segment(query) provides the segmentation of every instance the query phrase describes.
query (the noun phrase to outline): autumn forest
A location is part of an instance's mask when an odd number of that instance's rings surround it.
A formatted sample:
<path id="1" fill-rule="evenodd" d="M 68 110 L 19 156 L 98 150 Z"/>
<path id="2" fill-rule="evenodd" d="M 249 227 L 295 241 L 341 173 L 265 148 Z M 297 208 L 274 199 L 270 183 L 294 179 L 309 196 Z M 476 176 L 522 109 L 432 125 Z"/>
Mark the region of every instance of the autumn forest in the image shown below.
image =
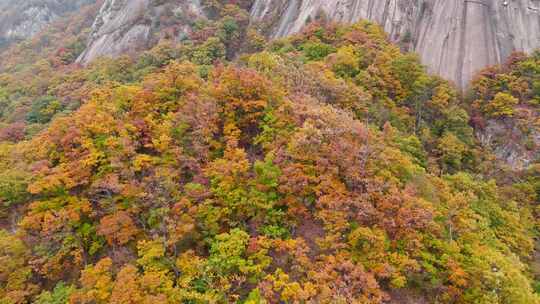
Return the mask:
<path id="1" fill-rule="evenodd" d="M 466 91 L 427 71 L 416 55 L 391 42 L 382 28 L 365 20 L 348 26 L 320 18 L 311 21 L 300 33 L 281 39 L 268 39 L 263 26 L 251 23 L 243 1 L 206 1 L 213 19 L 192 21 L 196 30 L 179 44 L 165 34 L 152 48 L 139 54 L 99 59 L 85 66 L 74 62 L 83 49 L 98 6 L 94 4 L 57 21 L 31 39 L 12 44 L 0 52 L 0 304 L 37 304 L 264 303 L 494 303 L 523 304 L 540 303 L 540 250 L 536 249 L 540 225 L 540 162 L 536 162 L 537 140 L 540 124 L 540 53 L 515 53 L 506 63 L 480 71 Z M 531 160 L 523 163 L 499 153 L 502 144 L 510 144 Z M 162 16 L 163 33 L 176 32 L 174 16 Z"/>

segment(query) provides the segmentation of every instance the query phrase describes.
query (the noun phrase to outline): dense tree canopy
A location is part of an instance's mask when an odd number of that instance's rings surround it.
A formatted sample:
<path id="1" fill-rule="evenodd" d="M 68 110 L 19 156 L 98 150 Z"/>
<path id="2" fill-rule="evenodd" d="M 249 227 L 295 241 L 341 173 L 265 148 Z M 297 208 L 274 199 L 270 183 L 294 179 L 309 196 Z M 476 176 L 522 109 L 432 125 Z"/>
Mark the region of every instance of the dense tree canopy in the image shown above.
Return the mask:
<path id="1" fill-rule="evenodd" d="M 60 68 L 51 64 L 51 59 L 19 69 L 7 67 L 0 77 L 0 104 L 5 103 L 0 130 L 0 216 L 0 303 L 385 303 L 408 293 L 432 303 L 540 303 L 530 263 L 533 256 L 537 222 L 538 180 L 533 167 L 519 183 L 494 174 L 491 155 L 476 140 L 469 116 L 512 118 L 517 106 L 534 101 L 534 59 L 520 59 L 518 77 L 480 75 L 473 88 L 477 101 L 466 107 L 448 82 L 428 74 L 414 55 L 401 53 L 379 26 L 364 21 L 351 26 L 313 22 L 297 36 L 269 42 L 263 41 L 255 26 L 247 27 L 247 14 L 241 1 L 205 1 L 217 18 L 201 22 L 199 31 L 180 45 L 166 39 L 137 58 L 103 59 L 85 68 L 69 65 L 73 58 L 62 51 Z M 53 79 L 35 76 L 33 90 L 22 92 L 24 69 L 62 70 Z M 526 94 L 520 88 L 530 85 Z"/>

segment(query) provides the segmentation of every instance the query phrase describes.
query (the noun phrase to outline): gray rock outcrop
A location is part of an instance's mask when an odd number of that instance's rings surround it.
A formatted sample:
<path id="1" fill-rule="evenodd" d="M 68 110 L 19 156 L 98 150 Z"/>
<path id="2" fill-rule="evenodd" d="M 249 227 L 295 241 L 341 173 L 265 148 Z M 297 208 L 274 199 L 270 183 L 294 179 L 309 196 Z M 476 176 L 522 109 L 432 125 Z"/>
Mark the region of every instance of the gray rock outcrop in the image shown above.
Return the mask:
<path id="1" fill-rule="evenodd" d="M 192 21 L 197 17 L 203 16 L 202 7 L 199 0 L 167 1 L 145 0 L 106 0 L 95 20 L 87 47 L 77 60 L 80 63 L 85 64 L 101 56 L 109 56 L 113 57 L 146 49 L 152 44 L 161 33 L 159 33 L 160 29 L 159 19 L 163 14 L 172 13 L 178 18 L 186 18 Z M 184 25 L 180 32 L 189 31 L 190 25 L 188 20 L 179 23 Z"/>
<path id="2" fill-rule="evenodd" d="M 13 42 L 27 39 L 32 37 L 46 27 L 48 24 L 56 19 L 76 10 L 84 5 L 95 3 L 97 0 L 0 0 L 0 47 L 8 45 Z"/>
<path id="3" fill-rule="evenodd" d="M 267 23 L 269 34 L 274 37 L 281 37 L 297 32 L 309 21 L 321 14 L 333 20 L 344 22 L 353 22 L 363 19 L 369 19 L 382 25 L 389 34 L 392 41 L 410 43 L 413 50 L 417 52 L 430 71 L 455 82 L 460 87 L 465 88 L 476 71 L 488 65 L 500 63 L 514 50 L 529 52 L 540 46 L 540 0 L 255 0 L 251 13 L 253 20 Z"/>
<path id="4" fill-rule="evenodd" d="M 476 129 L 476 136 L 481 144 L 485 147 L 490 149 L 495 156 L 513 170 L 520 171 L 525 169 L 534 162 L 538 160 L 540 143 L 540 134 L 536 128 L 532 128 L 525 134 L 516 122 L 511 119 L 489 119 L 483 128 Z"/>

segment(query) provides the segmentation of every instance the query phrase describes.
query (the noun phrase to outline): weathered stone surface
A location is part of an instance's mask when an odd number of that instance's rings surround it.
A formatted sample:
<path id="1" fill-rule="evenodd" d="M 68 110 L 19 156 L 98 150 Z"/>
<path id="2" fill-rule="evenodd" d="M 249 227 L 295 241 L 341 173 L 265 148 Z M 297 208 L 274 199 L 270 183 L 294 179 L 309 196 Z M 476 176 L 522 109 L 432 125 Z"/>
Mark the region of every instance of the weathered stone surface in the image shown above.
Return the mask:
<path id="1" fill-rule="evenodd" d="M 479 120 L 474 124 L 476 137 L 482 145 L 490 150 L 494 155 L 511 169 L 517 171 L 525 170 L 530 164 L 537 163 L 540 159 L 540 126 L 532 122 L 540 120 L 540 113 L 533 107 L 526 105 L 520 105 L 514 109 L 514 115 L 507 117 L 485 118 L 485 120 Z"/>
<path id="2" fill-rule="evenodd" d="M 431 71 L 453 81 L 462 88 L 466 87 L 475 72 L 487 65 L 501 63 L 513 50 L 531 51 L 540 46 L 540 0 L 256 0 L 251 12 L 253 20 L 270 23 L 270 36 L 280 37 L 299 31 L 305 23 L 322 12 L 331 19 L 343 22 L 354 22 L 360 19 L 369 19 L 382 25 L 394 41 L 401 42 L 410 40 L 411 45 Z"/>
<path id="3" fill-rule="evenodd" d="M 114 57 L 123 54 L 127 54 L 145 49 L 150 47 L 155 37 L 159 35 L 159 19 L 162 13 L 173 11 L 175 14 L 203 16 L 201 4 L 199 0 L 160 1 L 153 0 L 106 0 L 101 9 L 94 23 L 87 48 L 76 61 L 85 64 L 101 56 L 107 56 Z M 184 31 L 187 31 L 189 27 L 186 22 Z"/>
<path id="4" fill-rule="evenodd" d="M 124 53 L 137 50 L 145 47 L 150 33 L 150 25 L 145 23 L 143 19 L 149 7 L 150 0 L 107 0 L 102 7 L 93 25 L 89 43 L 87 48 L 81 55 L 77 61 L 86 62 L 100 56 L 105 55 L 114 57 Z"/>
<path id="5" fill-rule="evenodd" d="M 87 4 L 95 3 L 97 0 L 4 0 L 0 0 L 0 46 L 7 45 L 11 42 L 30 38 L 39 32 L 52 21 Z"/>

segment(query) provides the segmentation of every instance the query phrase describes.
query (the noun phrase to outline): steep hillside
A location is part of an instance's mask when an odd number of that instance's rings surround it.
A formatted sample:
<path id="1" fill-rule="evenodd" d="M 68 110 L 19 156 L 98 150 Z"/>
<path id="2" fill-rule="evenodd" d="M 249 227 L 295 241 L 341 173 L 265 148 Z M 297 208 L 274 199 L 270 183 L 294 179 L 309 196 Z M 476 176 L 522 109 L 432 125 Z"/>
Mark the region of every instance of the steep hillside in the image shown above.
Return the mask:
<path id="1" fill-rule="evenodd" d="M 491 156 L 475 140 L 468 115 L 452 87 L 443 79 L 428 75 L 415 56 L 401 53 L 379 26 L 365 21 L 351 26 L 312 23 L 301 34 L 266 44 L 254 35 L 245 46 L 247 12 L 236 6 L 223 6 L 203 25 L 204 39 L 194 34 L 182 45 L 164 41 L 140 57 L 101 61 L 63 75 L 60 88 L 87 88 L 77 94 L 85 97 L 82 107 L 51 114 L 61 104 L 52 99 L 40 103 L 27 119 L 43 123 L 44 130 L 21 141 L 11 140 L 0 143 L 0 195 L 4 230 L 0 231 L 0 299 L 6 303 L 391 303 L 540 303 L 530 263 L 533 256 L 536 219 L 537 183 L 499 183 L 484 177 L 494 171 Z M 226 61 L 232 50 L 261 48 L 265 50 L 239 56 L 235 62 Z"/>
<path id="2" fill-rule="evenodd" d="M 124 47 L 116 41 L 108 39 L 105 47 L 116 48 L 119 56 L 114 59 L 98 58 L 90 62 L 85 68 L 76 63 L 77 58 L 84 58 L 94 53 L 92 47 L 88 48 L 86 43 L 95 39 L 96 19 L 110 20 L 106 16 L 114 17 L 115 12 L 120 15 L 119 20 L 126 16 L 114 9 L 126 3 L 121 1 L 109 2 L 104 3 L 112 6 L 102 6 L 100 2 L 82 7 L 76 14 L 70 14 L 60 19 L 30 39 L 7 48 L 0 58 L 0 140 L 18 141 L 34 136 L 56 116 L 67 115 L 80 106 L 88 97 L 93 88 L 107 82 L 127 82 L 138 81 L 158 66 L 164 65 L 172 59 L 188 59 L 205 66 L 210 66 L 219 61 L 232 58 L 243 48 L 261 49 L 266 41 L 253 32 L 250 39 L 246 39 L 249 25 L 249 15 L 247 11 L 233 5 L 229 6 L 218 4 L 206 7 L 207 17 L 190 19 L 190 25 L 195 26 L 197 30 L 186 33 L 180 41 L 177 36 L 184 30 L 186 19 L 174 15 L 171 4 L 167 2 L 156 11 L 138 11 L 150 14 L 156 24 L 148 32 L 152 42 L 144 43 L 139 49 L 133 44 L 141 41 L 127 39 Z M 148 20 L 143 14 L 130 20 L 141 23 L 143 28 Z M 156 42 L 158 44 L 148 52 L 142 51 Z M 97 51 L 102 50 L 99 38 L 96 43 Z M 106 37 L 115 37 L 124 31 L 118 31 Z M 129 31 L 130 27 L 121 27 Z"/>
<path id="3" fill-rule="evenodd" d="M 472 82 L 472 89 L 469 97 L 473 107 L 473 122 L 477 131 L 478 137 L 484 146 L 492 148 L 495 153 L 500 159 L 504 159 L 513 169 L 524 169 L 540 160 L 540 54 L 537 50 L 530 56 L 520 53 L 515 53 L 505 64 L 487 68 L 479 73 Z"/>
<path id="4" fill-rule="evenodd" d="M 31 38 L 20 43 L 16 43 L 3 50 L 0 60 L 0 140 L 18 141 L 31 136 L 41 129 L 40 125 L 48 122 L 57 113 L 78 107 L 83 99 L 82 95 L 88 94 L 89 90 L 87 86 L 73 85 L 69 89 L 63 79 L 70 75 L 74 77 L 79 70 L 73 63 L 86 46 L 89 30 L 101 4 L 95 3 L 80 8 L 76 14 L 69 14 L 52 23 L 45 29 Z"/>
<path id="5" fill-rule="evenodd" d="M 440 41 L 428 35 L 439 24 L 452 25 L 439 16 L 456 16 L 451 9 L 463 10 L 456 29 L 463 41 L 485 44 L 485 20 L 504 20 L 497 1 L 320 1 L 108 0 L 82 6 L 75 12 L 59 17 L 31 38 L 5 48 L 0 59 L 0 304 L 89 304 L 216 303 L 261 304 L 277 303 L 454 304 L 540 304 L 540 207 L 540 127 L 540 54 L 513 54 L 504 64 L 487 68 L 474 77 L 464 98 L 449 81 L 428 71 L 417 54 L 402 51 L 419 43 L 417 29 L 421 29 L 427 44 Z M 454 55 L 465 66 L 470 58 L 484 54 L 460 44 L 461 51 Z M 527 2 L 515 0 L 499 4 L 517 15 Z M 496 23 L 491 29 L 515 28 L 525 17 L 509 27 Z M 365 20 L 349 24 L 363 15 L 385 26 Z M 501 32 L 493 33 L 501 41 L 508 41 Z"/>

